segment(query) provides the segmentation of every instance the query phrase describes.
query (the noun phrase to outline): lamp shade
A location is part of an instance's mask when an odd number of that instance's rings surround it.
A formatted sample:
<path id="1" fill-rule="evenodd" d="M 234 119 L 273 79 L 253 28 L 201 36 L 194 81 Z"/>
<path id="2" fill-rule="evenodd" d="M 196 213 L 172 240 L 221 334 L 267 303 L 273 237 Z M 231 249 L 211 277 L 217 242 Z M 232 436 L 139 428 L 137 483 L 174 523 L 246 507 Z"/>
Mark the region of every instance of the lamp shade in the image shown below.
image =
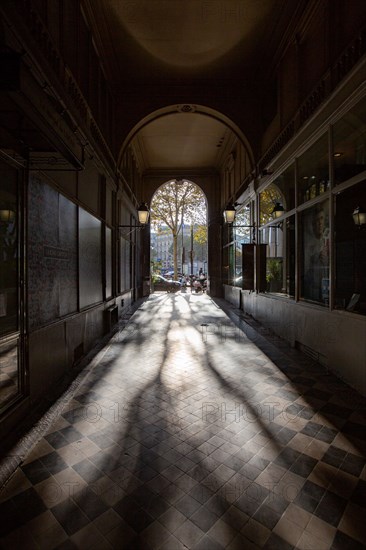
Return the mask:
<path id="1" fill-rule="evenodd" d="M 365 209 L 359 206 L 357 206 L 352 215 L 353 217 L 354 222 L 356 226 L 361 226 L 366 224 L 366 213 Z"/>
<path id="2" fill-rule="evenodd" d="M 9 209 L 0 209 L 0 222 L 5 223 L 10 223 L 14 221 L 15 217 L 15 213 L 13 210 Z"/>
<path id="3" fill-rule="evenodd" d="M 235 207 L 232 203 L 225 208 L 223 215 L 224 215 L 225 224 L 226 223 L 233 223 L 235 219 L 236 212 Z"/>
<path id="4" fill-rule="evenodd" d="M 275 202 L 275 204 L 272 214 L 274 218 L 279 218 L 285 211 L 284 207 L 283 206 L 280 202 Z"/>
<path id="5" fill-rule="evenodd" d="M 150 213 L 147 205 L 145 204 L 147 203 L 142 203 L 139 207 L 137 211 L 138 213 L 138 219 L 140 224 L 142 225 L 146 225 L 148 222 Z"/>

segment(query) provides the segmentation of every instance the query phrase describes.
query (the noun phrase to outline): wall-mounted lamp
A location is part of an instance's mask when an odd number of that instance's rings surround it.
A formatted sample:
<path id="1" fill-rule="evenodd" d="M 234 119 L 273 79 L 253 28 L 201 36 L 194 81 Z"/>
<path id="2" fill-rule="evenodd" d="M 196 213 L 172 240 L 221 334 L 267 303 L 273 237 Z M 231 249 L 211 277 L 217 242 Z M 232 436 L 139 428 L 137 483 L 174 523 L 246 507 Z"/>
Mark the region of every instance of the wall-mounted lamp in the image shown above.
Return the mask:
<path id="1" fill-rule="evenodd" d="M 235 205 L 233 204 L 229 204 L 224 210 L 223 214 L 225 223 L 233 223 L 235 219 L 236 212 Z"/>
<path id="2" fill-rule="evenodd" d="M 7 224 L 12 223 L 15 219 L 15 213 L 13 210 L 9 209 L 0 209 L 0 223 Z"/>
<path id="3" fill-rule="evenodd" d="M 150 212 L 148 206 L 147 207 L 146 203 L 142 203 L 137 210 L 139 223 L 142 225 L 146 225 L 148 223 Z"/>
<path id="4" fill-rule="evenodd" d="M 224 217 L 225 223 L 229 224 L 233 224 L 235 220 L 236 210 L 236 206 L 240 206 L 242 204 L 238 203 L 233 203 L 235 204 L 229 204 L 225 209 L 223 213 Z M 256 239 L 256 227 L 254 222 L 253 225 L 233 225 L 234 229 L 241 228 L 251 228 L 252 230 L 252 242 L 255 243 Z"/>
<path id="5" fill-rule="evenodd" d="M 127 235 L 138 229 L 141 229 L 147 225 L 148 223 L 150 212 L 148 207 L 146 203 L 142 203 L 137 210 L 138 220 L 140 225 L 120 225 L 117 227 L 121 228 L 125 227 L 130 228 L 132 228 L 132 231 L 127 234 Z"/>
<path id="6" fill-rule="evenodd" d="M 284 214 L 285 210 L 283 206 L 280 202 L 275 202 L 275 204 L 274 208 L 272 212 L 272 216 L 276 219 L 280 217 Z"/>
<path id="7" fill-rule="evenodd" d="M 359 228 L 363 227 L 361 226 L 366 226 L 366 213 L 365 209 L 360 206 L 357 206 L 352 214 L 355 225 Z"/>

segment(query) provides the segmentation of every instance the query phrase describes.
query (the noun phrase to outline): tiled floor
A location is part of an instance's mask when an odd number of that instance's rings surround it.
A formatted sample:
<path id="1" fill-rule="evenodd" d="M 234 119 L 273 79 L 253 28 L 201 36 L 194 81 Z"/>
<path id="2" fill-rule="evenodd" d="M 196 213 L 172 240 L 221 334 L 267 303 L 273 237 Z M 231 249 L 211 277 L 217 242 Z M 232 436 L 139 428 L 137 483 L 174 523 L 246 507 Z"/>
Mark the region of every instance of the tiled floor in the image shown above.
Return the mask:
<path id="1" fill-rule="evenodd" d="M 283 346 L 279 348 L 249 327 L 247 331 L 253 341 L 237 328 L 209 296 L 154 294 L 137 310 L 125 328 L 110 341 L 48 432 L 37 444 L 1 494 L 0 515 L 3 549 L 53 548 L 175 550 L 187 548 L 197 550 L 238 550 L 269 549 L 336 550 L 365 548 L 366 539 L 365 402 L 357 393 L 302 355 Z"/>

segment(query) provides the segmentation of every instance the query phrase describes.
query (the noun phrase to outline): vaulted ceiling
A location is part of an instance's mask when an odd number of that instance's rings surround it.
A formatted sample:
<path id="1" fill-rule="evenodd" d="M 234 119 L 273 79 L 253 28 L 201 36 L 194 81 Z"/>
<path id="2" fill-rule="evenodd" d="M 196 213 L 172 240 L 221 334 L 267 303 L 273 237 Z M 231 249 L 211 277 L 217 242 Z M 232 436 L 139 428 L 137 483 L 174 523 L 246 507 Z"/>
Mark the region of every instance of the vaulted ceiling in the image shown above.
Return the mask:
<path id="1" fill-rule="evenodd" d="M 230 140 L 232 131 L 221 122 L 208 116 L 194 113 L 174 113 L 156 119 L 139 131 L 133 142 L 135 150 L 139 158 L 139 164 L 144 170 L 177 168 L 189 170 L 205 167 L 218 168 L 227 144 Z"/>
<path id="2" fill-rule="evenodd" d="M 134 122 L 132 110 L 145 116 L 153 111 L 159 100 L 166 105 L 177 102 L 178 97 L 183 102 L 205 104 L 205 99 L 222 96 L 222 101 L 238 103 L 242 95 L 252 96 L 248 103 L 256 100 L 261 84 L 268 76 L 284 37 L 307 0 L 84 0 L 86 14 L 96 39 L 96 44 L 107 75 L 121 104 L 127 100 L 131 112 L 123 112 L 121 119 L 132 126 Z M 233 136 L 223 123 L 194 113 L 177 113 L 147 124 L 135 137 L 145 169 L 177 167 L 215 167 L 220 159 L 219 139 L 224 138 L 223 146 Z"/>

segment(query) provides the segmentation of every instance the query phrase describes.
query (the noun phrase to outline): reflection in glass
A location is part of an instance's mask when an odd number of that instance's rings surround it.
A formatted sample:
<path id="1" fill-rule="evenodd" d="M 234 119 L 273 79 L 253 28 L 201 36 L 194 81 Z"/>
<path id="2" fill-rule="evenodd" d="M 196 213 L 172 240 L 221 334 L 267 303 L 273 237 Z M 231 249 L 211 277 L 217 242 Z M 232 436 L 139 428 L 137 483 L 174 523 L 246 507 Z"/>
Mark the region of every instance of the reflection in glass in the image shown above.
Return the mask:
<path id="1" fill-rule="evenodd" d="M 240 242 L 236 241 L 235 244 L 235 270 L 233 284 L 235 286 L 241 286 L 242 284 L 242 246 Z"/>
<path id="2" fill-rule="evenodd" d="M 236 213 L 235 222 L 232 227 L 233 235 L 233 243 L 230 256 L 231 260 L 230 265 L 230 269 L 231 285 L 242 287 L 243 282 L 242 271 L 242 244 L 248 244 L 252 242 L 253 238 L 253 230 L 250 204 L 246 206 Z"/>
<path id="3" fill-rule="evenodd" d="M 295 207 L 295 169 L 294 164 L 291 164 L 284 172 L 273 181 L 273 184 L 277 187 L 280 192 L 282 196 L 282 201 L 278 201 L 283 205 L 285 211 L 289 211 Z"/>
<path id="4" fill-rule="evenodd" d="M 296 256 L 296 249 L 295 226 L 295 216 L 291 216 L 285 220 L 286 228 L 286 292 L 289 297 L 294 298 L 295 296 L 295 278 Z"/>
<path id="5" fill-rule="evenodd" d="M 266 291 L 272 293 L 285 293 L 283 262 L 284 238 L 283 225 L 276 225 L 268 226 L 261 231 L 261 244 L 266 244 Z"/>
<path id="6" fill-rule="evenodd" d="M 19 255 L 18 204 L 18 174 L 17 170 L 0 161 L 0 334 L 3 338 L 0 342 L 0 411 L 20 395 L 20 364 L 18 360 L 19 338 L 18 286 L 19 272 Z"/>
<path id="7" fill-rule="evenodd" d="M 81 308 L 100 302 L 103 298 L 102 277 L 101 231 L 101 222 L 93 216 L 81 208 L 79 208 L 79 299 Z"/>
<path id="8" fill-rule="evenodd" d="M 11 402 L 19 393 L 18 357 L 18 338 L 6 342 L 0 343 L 0 410 Z"/>
<path id="9" fill-rule="evenodd" d="M 260 193 L 259 201 L 260 207 L 260 225 L 263 225 L 273 220 L 274 218 L 273 211 L 276 203 L 280 203 L 286 209 L 286 204 L 284 196 L 280 189 L 272 182 L 265 190 Z"/>
<path id="10" fill-rule="evenodd" d="M 299 198 L 300 203 L 310 200 L 325 193 L 329 188 L 329 171 L 328 148 L 328 139 L 326 133 L 298 159 L 298 176 Z"/>
<path id="11" fill-rule="evenodd" d="M 120 290 L 123 291 L 131 289 L 131 269 L 130 265 L 131 253 L 131 241 L 123 236 L 120 240 Z"/>
<path id="12" fill-rule="evenodd" d="M 233 225 L 233 236 L 235 240 L 241 243 L 250 243 L 251 241 L 252 230 L 251 225 L 251 218 L 250 207 L 248 206 L 244 208 L 237 212 L 234 224 Z"/>
<path id="13" fill-rule="evenodd" d="M 318 204 L 314 207 L 306 210 L 302 213 L 301 221 L 302 231 L 302 274 L 301 297 L 324 305 L 329 304 L 329 199 Z"/>
<path id="14" fill-rule="evenodd" d="M 106 227 L 105 232 L 105 258 L 106 266 L 105 264 L 106 282 L 106 289 L 105 287 L 106 300 L 112 296 L 112 230 L 108 227 Z"/>
<path id="15" fill-rule="evenodd" d="M 18 330 L 18 292 L 17 288 L 18 274 L 18 234 L 17 181 L 17 172 L 3 163 L 0 163 L 0 259 L 1 266 L 0 273 L 0 334 L 6 334 Z"/>
<path id="16" fill-rule="evenodd" d="M 290 216 L 280 223 L 267 226 L 260 231 L 260 243 L 266 245 L 266 292 L 280 294 L 287 297 L 294 298 L 295 294 L 295 216 Z"/>
<path id="17" fill-rule="evenodd" d="M 361 101 L 352 109 L 339 121 L 333 126 L 333 137 L 334 147 L 333 151 L 334 169 L 335 184 L 338 184 L 366 170 L 366 101 Z"/>
<path id="18" fill-rule="evenodd" d="M 360 227 L 355 225 L 352 214 L 355 205 L 361 205 L 366 204 L 366 180 L 336 195 L 335 236 L 335 265 L 336 269 L 335 288 L 335 309 L 344 309 L 361 314 L 366 315 L 366 227 Z"/>

